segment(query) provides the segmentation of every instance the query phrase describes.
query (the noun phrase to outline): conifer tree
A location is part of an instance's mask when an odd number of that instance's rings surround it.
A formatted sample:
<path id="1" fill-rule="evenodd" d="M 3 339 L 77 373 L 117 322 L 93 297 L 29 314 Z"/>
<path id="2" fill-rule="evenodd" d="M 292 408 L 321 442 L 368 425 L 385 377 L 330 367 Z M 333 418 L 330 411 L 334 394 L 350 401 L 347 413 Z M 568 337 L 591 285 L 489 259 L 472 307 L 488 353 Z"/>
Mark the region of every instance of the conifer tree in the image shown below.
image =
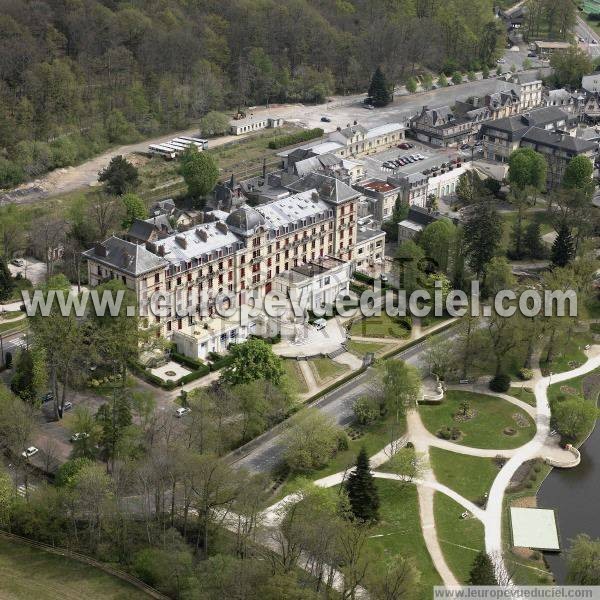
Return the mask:
<path id="1" fill-rule="evenodd" d="M 14 287 L 14 282 L 11 275 L 6 262 L 6 259 L 2 258 L 0 261 L 0 301 L 4 302 L 10 298 Z"/>
<path id="2" fill-rule="evenodd" d="M 372 102 L 375 107 L 381 107 L 385 106 L 391 102 L 391 95 L 389 85 L 385 76 L 380 67 L 378 67 L 373 75 L 370 86 L 367 94 L 372 98 Z"/>
<path id="3" fill-rule="evenodd" d="M 346 489 L 348 496 L 351 510 L 356 520 L 369 523 L 376 522 L 378 519 L 379 499 L 373 476 L 370 471 L 369 459 L 365 448 L 362 447 L 357 457 L 356 468 L 348 477 L 346 484 Z"/>
<path id="4" fill-rule="evenodd" d="M 498 585 L 494 570 L 494 566 L 489 556 L 485 551 L 479 552 L 474 561 L 471 569 L 468 583 L 471 585 L 476 585 L 489 586 Z"/>
<path id="5" fill-rule="evenodd" d="M 574 256 L 574 245 L 570 230 L 566 223 L 562 223 L 558 231 L 558 234 L 553 244 L 551 256 L 553 265 L 560 267 L 565 267 L 571 262 Z"/>

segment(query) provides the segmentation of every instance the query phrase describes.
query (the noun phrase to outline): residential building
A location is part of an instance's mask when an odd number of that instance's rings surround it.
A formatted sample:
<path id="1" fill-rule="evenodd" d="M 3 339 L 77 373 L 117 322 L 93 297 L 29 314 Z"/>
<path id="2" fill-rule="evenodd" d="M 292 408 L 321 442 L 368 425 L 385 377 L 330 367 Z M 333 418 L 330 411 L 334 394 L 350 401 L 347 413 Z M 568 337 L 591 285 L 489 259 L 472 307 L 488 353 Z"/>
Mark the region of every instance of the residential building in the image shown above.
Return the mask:
<path id="1" fill-rule="evenodd" d="M 547 172 L 547 189 L 551 190 L 560 186 L 566 168 L 570 160 L 576 156 L 587 156 L 593 164 L 597 149 L 597 142 L 570 135 L 561 131 L 549 131 L 532 126 L 523 136 L 521 140 L 521 146 L 532 148 L 543 155 L 546 159 L 548 165 Z"/>
<path id="2" fill-rule="evenodd" d="M 406 219 L 398 223 L 398 240 L 402 241 L 415 238 L 421 232 L 430 224 L 439 220 L 449 218 L 440 213 L 429 210 L 421 207 L 411 206 Z"/>
<path id="3" fill-rule="evenodd" d="M 514 82 L 518 84 L 519 90 L 519 111 L 521 112 L 533 109 L 542 106 L 543 102 L 543 83 L 537 74 L 529 73 L 520 73 L 512 77 Z"/>
<path id="4" fill-rule="evenodd" d="M 401 200 L 411 206 L 416 205 L 416 206 L 425 207 L 427 200 L 429 181 L 429 176 L 425 175 L 421 172 L 411 173 L 404 173 L 400 172 L 388 180 L 399 187 Z"/>
<path id="5" fill-rule="evenodd" d="M 359 271 L 367 272 L 371 269 L 379 267 L 383 264 L 385 253 L 385 239 L 386 233 L 380 229 L 370 226 L 358 226 L 357 238 L 354 250 L 353 259 L 354 268 Z"/>
<path id="6" fill-rule="evenodd" d="M 371 179 L 355 184 L 355 188 L 366 196 L 370 204 L 370 212 L 377 221 L 381 223 L 389 219 L 392 215 L 395 203 L 400 193 L 399 188 L 391 178 L 386 181 L 375 179 Z"/>
<path id="7" fill-rule="evenodd" d="M 481 128 L 480 136 L 483 140 L 484 154 L 485 159 L 507 162 L 511 153 L 518 148 L 522 137 L 530 128 L 535 127 L 549 131 L 556 130 L 570 131 L 577 125 L 578 117 L 570 114 L 557 107 L 551 106 L 530 111 L 521 115 L 487 122 Z"/>

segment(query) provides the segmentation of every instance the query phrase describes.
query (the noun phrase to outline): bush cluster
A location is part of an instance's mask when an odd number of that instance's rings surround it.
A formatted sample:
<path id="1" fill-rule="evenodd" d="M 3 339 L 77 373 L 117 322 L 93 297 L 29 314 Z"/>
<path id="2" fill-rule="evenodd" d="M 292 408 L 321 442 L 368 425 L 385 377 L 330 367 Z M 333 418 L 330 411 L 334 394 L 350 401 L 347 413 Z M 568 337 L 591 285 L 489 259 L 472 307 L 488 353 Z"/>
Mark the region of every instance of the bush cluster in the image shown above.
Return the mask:
<path id="1" fill-rule="evenodd" d="M 312 129 L 300 131 L 296 133 L 280 136 L 268 142 L 268 149 L 277 149 L 318 138 L 323 136 L 324 131 L 320 128 L 314 128 Z"/>

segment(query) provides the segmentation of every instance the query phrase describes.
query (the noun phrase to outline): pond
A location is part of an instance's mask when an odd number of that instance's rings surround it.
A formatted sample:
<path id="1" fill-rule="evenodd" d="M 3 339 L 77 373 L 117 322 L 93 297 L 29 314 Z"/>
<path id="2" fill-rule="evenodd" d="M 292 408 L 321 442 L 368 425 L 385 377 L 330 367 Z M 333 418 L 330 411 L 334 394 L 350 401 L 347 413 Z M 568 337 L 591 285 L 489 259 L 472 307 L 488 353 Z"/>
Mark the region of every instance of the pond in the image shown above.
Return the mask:
<path id="1" fill-rule="evenodd" d="M 559 584 L 565 584 L 567 570 L 565 551 L 570 547 L 570 540 L 580 533 L 586 533 L 593 538 L 600 538 L 600 518 L 598 518 L 598 507 L 600 507 L 600 424 L 598 424 L 592 434 L 580 449 L 582 458 L 580 465 L 573 469 L 553 469 L 542 485 L 538 495 L 538 507 L 555 509 L 562 551 L 560 554 L 546 554 L 546 558 Z"/>

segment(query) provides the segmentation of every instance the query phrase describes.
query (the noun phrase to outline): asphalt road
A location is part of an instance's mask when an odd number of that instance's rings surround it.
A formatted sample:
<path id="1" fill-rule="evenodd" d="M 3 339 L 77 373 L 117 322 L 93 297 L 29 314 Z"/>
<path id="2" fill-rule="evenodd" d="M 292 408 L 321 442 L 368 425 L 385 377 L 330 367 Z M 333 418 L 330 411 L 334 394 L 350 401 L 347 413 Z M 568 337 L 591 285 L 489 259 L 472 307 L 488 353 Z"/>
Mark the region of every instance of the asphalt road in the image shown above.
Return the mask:
<path id="1" fill-rule="evenodd" d="M 580 38 L 584 40 L 579 42 L 581 48 L 588 52 L 592 59 L 600 57 L 600 35 L 598 31 L 589 26 L 584 20 L 577 16 L 577 20 L 574 33 Z M 591 43 L 595 41 L 595 44 Z"/>
<path id="2" fill-rule="evenodd" d="M 321 398 L 311 405 L 330 417 L 337 425 L 346 426 L 351 422 L 353 415 L 353 404 L 361 396 L 370 393 L 369 382 L 373 375 L 372 368 L 368 370 Z M 246 455 L 236 461 L 234 466 L 258 473 L 269 473 L 280 463 L 284 450 L 284 432 L 279 427 L 273 433 L 264 435 L 256 442 L 252 442 L 248 445 L 249 451 Z M 425 341 L 398 353 L 394 358 L 401 359 L 420 368 L 425 346 Z M 455 335 L 454 327 L 438 333 L 434 336 L 436 340 L 442 341 Z"/>

